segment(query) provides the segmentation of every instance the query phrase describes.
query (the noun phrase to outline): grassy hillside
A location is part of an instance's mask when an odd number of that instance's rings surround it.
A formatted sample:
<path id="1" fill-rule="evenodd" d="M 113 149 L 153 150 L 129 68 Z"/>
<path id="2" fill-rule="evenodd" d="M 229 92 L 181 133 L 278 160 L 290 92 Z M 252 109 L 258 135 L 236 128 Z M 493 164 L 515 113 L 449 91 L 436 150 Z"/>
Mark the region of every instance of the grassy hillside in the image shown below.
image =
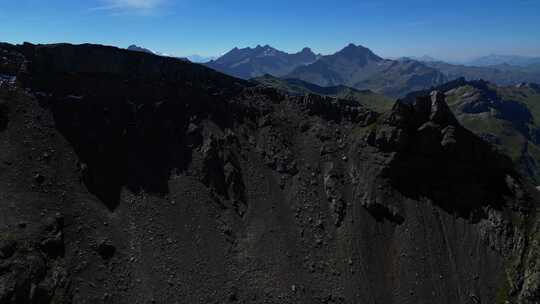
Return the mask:
<path id="1" fill-rule="evenodd" d="M 447 102 L 460 122 L 467 128 L 498 147 L 504 152 L 511 157 L 523 173 L 530 177 L 536 184 L 540 184 L 540 90 L 534 85 L 507 86 L 503 87 L 484 82 L 469 82 L 446 91 Z"/>

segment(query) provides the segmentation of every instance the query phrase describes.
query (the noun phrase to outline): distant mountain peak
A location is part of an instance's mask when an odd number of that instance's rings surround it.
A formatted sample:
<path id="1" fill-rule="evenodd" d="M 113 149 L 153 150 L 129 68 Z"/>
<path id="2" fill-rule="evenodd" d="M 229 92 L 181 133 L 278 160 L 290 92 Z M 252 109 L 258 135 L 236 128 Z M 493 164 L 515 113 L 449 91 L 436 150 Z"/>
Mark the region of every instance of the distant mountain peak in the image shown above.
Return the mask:
<path id="1" fill-rule="evenodd" d="M 367 51 L 371 52 L 371 50 L 367 48 L 360 45 L 355 45 L 354 43 L 350 43 L 340 51 L 338 52 L 353 52 L 351 51 L 358 52 L 363 52 Z"/>
<path id="2" fill-rule="evenodd" d="M 423 64 L 415 61 L 402 62 L 383 59 L 364 46 L 351 43 L 339 51 L 331 55 L 323 56 L 313 63 L 305 66 L 300 66 L 285 77 L 298 79 L 324 87 L 343 85 L 360 90 L 369 89 L 392 96 L 399 97 L 409 92 L 443 83 L 445 79 L 444 75 L 438 71 Z"/>
<path id="3" fill-rule="evenodd" d="M 514 66 L 526 66 L 534 64 L 540 64 L 540 57 L 534 57 L 514 55 L 509 55 L 491 54 L 491 55 L 480 57 L 466 63 L 466 65 L 475 66 L 494 66 L 504 64 L 508 64 Z"/>
<path id="4" fill-rule="evenodd" d="M 218 57 L 212 56 L 203 56 L 196 54 L 191 55 L 187 56 L 187 59 L 191 61 L 191 62 L 200 63 L 204 63 L 209 62 L 216 59 Z"/>
<path id="5" fill-rule="evenodd" d="M 356 45 L 353 43 L 349 43 L 346 47 L 334 54 L 334 55 L 341 56 L 345 57 L 349 59 L 361 60 L 365 62 L 370 61 L 379 61 L 383 60 L 382 58 L 373 53 L 370 49 L 360 45 Z"/>
<path id="6" fill-rule="evenodd" d="M 435 58 L 428 55 L 424 55 L 419 57 L 415 56 L 407 56 L 398 58 L 395 60 L 402 61 L 416 61 L 425 63 L 434 62 L 440 62 L 441 60 Z"/>
<path id="7" fill-rule="evenodd" d="M 358 44 L 350 43 L 341 50 L 354 50 L 358 51 L 359 50 L 366 51 L 366 50 L 371 52 L 372 51 L 368 48 Z"/>
<path id="8" fill-rule="evenodd" d="M 257 45 L 255 48 L 255 50 L 277 50 L 271 46 L 267 44 L 265 45 Z"/>
<path id="9" fill-rule="evenodd" d="M 315 62 L 320 57 L 307 47 L 300 52 L 291 54 L 277 49 L 267 44 L 263 45 L 258 44 L 254 48 L 248 47 L 240 49 L 236 47 L 219 58 L 208 63 L 207 66 L 230 75 L 241 78 L 248 79 L 255 77 L 261 76 L 267 73 L 276 76 L 282 76 L 288 74 L 297 67 Z"/>
<path id="10" fill-rule="evenodd" d="M 311 60 L 306 60 L 309 61 L 313 61 L 317 59 L 322 55 L 318 54 L 320 55 L 315 54 L 312 49 L 308 47 L 306 47 L 297 53 L 296 53 L 292 55 L 300 56 L 306 58 L 311 58 Z"/>
<path id="11" fill-rule="evenodd" d="M 156 54 L 155 52 L 145 48 L 138 46 L 134 44 L 131 44 L 127 49 L 127 50 L 141 52 L 152 54 Z"/>

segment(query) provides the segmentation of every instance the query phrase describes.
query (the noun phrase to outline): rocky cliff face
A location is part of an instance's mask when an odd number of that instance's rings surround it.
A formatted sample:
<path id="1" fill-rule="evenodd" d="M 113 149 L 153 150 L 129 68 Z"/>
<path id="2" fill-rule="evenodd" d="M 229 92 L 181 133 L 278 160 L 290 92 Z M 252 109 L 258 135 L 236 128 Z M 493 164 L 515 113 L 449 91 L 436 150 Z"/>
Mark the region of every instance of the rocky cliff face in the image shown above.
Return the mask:
<path id="1" fill-rule="evenodd" d="M 538 185 L 540 177 L 540 158 L 539 147 L 540 113 L 537 109 L 540 96 L 535 84 L 523 84 L 516 86 L 500 86 L 484 81 L 467 81 L 461 78 L 434 89 L 444 92 L 449 106 L 462 125 L 498 148 L 512 159 L 522 174 Z M 429 90 L 410 94 L 412 95 L 405 102 L 414 102 L 415 96 L 428 94 Z"/>
<path id="2" fill-rule="evenodd" d="M 313 95 L 292 97 L 270 88 L 261 88 L 184 61 L 92 45 L 17 46 L 3 45 L 0 74 L 17 78 L 0 86 L 3 125 L 0 136 L 0 303 L 26 303 L 381 303 L 537 303 L 539 296 L 537 192 L 515 172 L 510 161 L 457 123 L 440 93 L 418 97 L 414 103 L 397 102 L 392 111 L 379 115 L 354 102 Z"/>

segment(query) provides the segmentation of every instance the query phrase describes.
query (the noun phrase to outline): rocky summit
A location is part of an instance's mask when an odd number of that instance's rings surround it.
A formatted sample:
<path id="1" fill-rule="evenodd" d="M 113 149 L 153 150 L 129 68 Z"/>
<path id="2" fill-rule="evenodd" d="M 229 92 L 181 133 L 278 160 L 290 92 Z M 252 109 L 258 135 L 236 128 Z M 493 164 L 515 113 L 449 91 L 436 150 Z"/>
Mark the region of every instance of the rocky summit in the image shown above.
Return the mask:
<path id="1" fill-rule="evenodd" d="M 395 103 L 392 109 L 381 114 L 364 107 L 361 102 L 311 94 L 299 96 L 224 75 L 199 65 L 167 57 L 94 45 L 1 45 L 0 53 L 0 303 L 486 303 L 536 303 L 540 302 L 539 193 L 514 167 L 511 160 L 459 124 L 448 105 L 443 91 L 427 92 Z"/>
<path id="2" fill-rule="evenodd" d="M 434 88 L 445 93 L 449 107 L 462 125 L 498 148 L 512 159 L 521 173 L 535 184 L 539 184 L 540 170 L 540 155 L 538 146 L 540 142 L 540 113 L 537 108 L 540 97 L 540 91 L 537 84 L 525 83 L 513 86 L 502 86 L 482 80 L 470 81 L 461 78 Z M 429 91 L 421 91 L 410 94 L 405 100 L 413 103 L 415 96 L 429 94 Z"/>

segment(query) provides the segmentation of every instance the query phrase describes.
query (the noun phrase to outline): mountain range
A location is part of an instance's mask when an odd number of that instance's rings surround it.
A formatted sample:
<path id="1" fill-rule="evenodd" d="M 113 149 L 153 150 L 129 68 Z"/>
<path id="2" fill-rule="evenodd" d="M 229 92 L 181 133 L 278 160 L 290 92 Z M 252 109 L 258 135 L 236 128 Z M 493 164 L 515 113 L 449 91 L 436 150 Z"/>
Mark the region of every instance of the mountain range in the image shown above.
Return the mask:
<path id="1" fill-rule="evenodd" d="M 396 97 L 403 96 L 411 92 L 428 88 L 462 77 L 468 80 L 484 80 L 500 85 L 515 85 L 523 82 L 540 83 L 540 59 L 533 57 L 493 55 L 478 58 L 465 64 L 447 63 L 426 55 L 419 57 L 402 57 L 395 60 L 384 59 L 365 47 L 352 44 L 331 55 L 318 55 L 308 48 L 294 54 L 284 52 L 267 45 L 241 49 L 235 48 L 219 58 L 215 59 L 192 55 L 188 60 L 201 63 L 211 68 L 238 78 L 247 79 L 268 75 L 291 79 L 295 78 L 321 86 L 337 86 L 342 85 L 360 90 L 368 89 L 378 93 Z M 144 48 L 133 45 L 127 49 L 159 55 L 164 55 Z"/>
<path id="2" fill-rule="evenodd" d="M 298 67 L 286 76 L 290 78 L 296 78 L 322 86 L 328 86 L 345 85 L 359 90 L 368 89 L 391 96 L 399 96 L 415 90 L 438 85 L 444 83 L 446 79 L 442 73 L 419 62 L 410 60 L 402 61 L 387 60 L 375 55 L 370 49 L 351 44 L 332 55 L 323 56 L 313 64 Z"/>
<path id="3" fill-rule="evenodd" d="M 218 59 L 205 65 L 229 75 L 245 79 L 259 77 L 268 74 L 279 77 L 299 79 L 320 86 L 338 86 L 342 85 L 361 90 L 369 89 L 379 93 L 394 96 L 404 95 L 408 92 L 442 84 L 446 79 L 440 72 L 421 63 L 412 60 L 400 61 L 386 60 L 376 55 L 370 50 L 364 47 L 351 44 L 332 55 L 317 55 L 307 48 L 296 54 L 288 54 L 268 46 L 252 48 L 234 49 Z"/>
<path id="4" fill-rule="evenodd" d="M 407 56 L 398 58 L 395 60 L 413 60 L 421 62 L 433 62 L 442 61 L 428 55 L 424 55 L 419 57 L 415 56 Z"/>
<path id="5" fill-rule="evenodd" d="M 233 76 L 244 79 L 248 79 L 261 76 L 266 74 L 270 74 L 278 77 L 287 75 L 297 67 L 315 62 L 321 56 L 316 54 L 309 48 L 305 48 L 298 53 L 290 54 L 276 49 L 268 45 L 262 46 L 259 45 L 254 48 L 245 48 L 241 49 L 235 48 L 217 59 L 206 63 L 206 66 L 227 74 Z"/>
<path id="6" fill-rule="evenodd" d="M 269 46 L 240 49 L 236 48 L 214 61 L 207 63 L 207 66 L 224 73 L 244 79 L 258 77 L 268 74 L 289 79 L 295 78 L 321 86 L 337 86 L 342 85 L 361 90 L 368 89 L 378 93 L 396 97 L 405 95 L 410 92 L 428 88 L 442 84 L 447 81 L 463 77 L 469 80 L 477 80 L 482 79 L 501 85 L 512 85 L 524 82 L 540 82 L 540 64 L 535 64 L 535 58 L 499 56 L 490 61 L 486 59 L 478 60 L 478 62 L 498 64 L 490 66 L 476 66 L 453 64 L 440 61 L 426 55 L 418 58 L 404 57 L 396 60 L 384 59 L 365 47 L 352 44 L 331 55 L 317 55 L 307 48 L 296 54 L 289 54 L 275 49 Z M 500 63 L 498 59 L 507 59 L 516 65 Z"/>
<path id="7" fill-rule="evenodd" d="M 540 64 L 540 57 L 531 57 L 511 55 L 489 55 L 487 56 L 483 56 L 467 62 L 466 65 L 473 66 L 493 66 L 505 64 L 524 67 L 534 64 Z"/>
<path id="8" fill-rule="evenodd" d="M 142 47 L 135 45 L 130 45 L 127 49 L 127 50 L 141 52 L 156 55 L 158 56 L 173 57 L 166 54 L 158 52 Z M 208 62 L 216 58 L 217 57 L 207 57 L 196 55 L 189 55 L 191 56 L 183 57 L 175 57 L 184 60 L 188 60 L 192 62 L 199 63 L 203 63 Z"/>
<path id="9" fill-rule="evenodd" d="M 438 61 L 440 62 L 426 62 L 425 64 L 440 71 L 449 80 L 457 79 L 463 77 L 469 80 L 485 80 L 500 85 L 515 85 L 524 82 L 540 83 L 540 64 L 536 65 L 532 64 L 527 66 L 515 66 L 507 64 L 502 64 L 491 66 L 472 66 L 455 64 L 451 64 Z"/>
<path id="10" fill-rule="evenodd" d="M 445 63 L 461 65 L 477 67 L 489 67 L 501 65 L 507 65 L 519 67 L 524 67 L 540 63 L 540 57 L 523 56 L 513 55 L 499 55 L 493 54 L 491 55 L 478 57 L 470 60 L 454 61 L 440 60 L 428 55 L 418 56 L 407 56 L 398 58 L 394 58 L 397 60 L 402 59 L 409 59 L 418 61 L 423 62 L 445 62 Z"/>
<path id="11" fill-rule="evenodd" d="M 279 304 L 305 303 L 328 304 L 363 303 L 512 303 L 535 304 L 540 302 L 540 218 L 540 193 L 507 156 L 482 138 L 491 137 L 464 128 L 469 114 L 503 121 L 526 135 L 533 120 L 521 106 L 527 102 L 521 94 L 529 94 L 532 108 L 537 86 L 527 84 L 505 93 L 483 83 L 452 83 L 396 100 L 389 109 L 376 112 L 363 105 L 362 98 L 373 93 L 338 87 L 325 92 L 334 96 L 348 90 L 359 94 L 349 100 L 315 94 L 326 89 L 308 83 L 267 79 L 266 84 L 232 77 L 200 65 L 174 58 L 97 45 L 36 45 L 27 43 L 22 45 L 0 44 L 0 294 L 0 303 L 228 303 Z M 394 65 L 354 45 L 337 56 L 321 60 L 326 67 L 352 65 L 377 70 L 376 65 Z M 273 88 L 272 81 L 285 89 Z"/>

